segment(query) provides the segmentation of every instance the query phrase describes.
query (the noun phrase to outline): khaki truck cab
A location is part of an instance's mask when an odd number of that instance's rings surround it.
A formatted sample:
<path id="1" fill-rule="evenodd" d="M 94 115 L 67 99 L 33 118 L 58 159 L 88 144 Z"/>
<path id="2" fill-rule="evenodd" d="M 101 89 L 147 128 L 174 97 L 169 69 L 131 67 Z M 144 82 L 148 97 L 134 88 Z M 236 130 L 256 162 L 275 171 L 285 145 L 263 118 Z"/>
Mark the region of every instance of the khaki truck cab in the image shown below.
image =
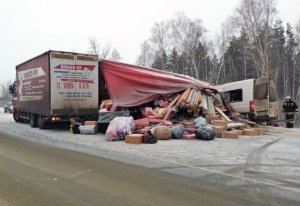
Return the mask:
<path id="1" fill-rule="evenodd" d="M 228 83 L 222 85 L 218 85 L 219 90 L 229 102 L 232 107 L 238 112 L 249 117 L 252 121 L 256 121 L 260 122 L 265 121 L 269 121 L 277 118 L 278 114 L 277 91 L 274 82 L 270 80 L 268 76 L 264 76 L 257 79 L 251 79 L 239 81 Z"/>

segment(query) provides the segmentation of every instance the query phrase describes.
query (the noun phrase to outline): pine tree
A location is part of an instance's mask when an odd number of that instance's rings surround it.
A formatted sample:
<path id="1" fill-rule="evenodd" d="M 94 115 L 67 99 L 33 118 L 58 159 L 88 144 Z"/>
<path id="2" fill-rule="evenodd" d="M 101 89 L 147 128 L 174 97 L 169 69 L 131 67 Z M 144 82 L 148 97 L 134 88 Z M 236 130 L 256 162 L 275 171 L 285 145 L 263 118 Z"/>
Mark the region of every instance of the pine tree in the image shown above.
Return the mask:
<path id="1" fill-rule="evenodd" d="M 285 75 L 285 66 L 284 62 L 285 54 L 285 40 L 286 42 L 285 34 L 285 30 L 282 24 L 282 20 L 278 19 L 275 24 L 273 30 L 272 42 L 270 46 L 271 52 L 270 50 L 271 56 L 270 54 L 271 57 L 269 61 L 271 65 L 270 66 L 274 72 L 272 74 L 274 75 L 273 78 L 277 86 L 277 92 L 280 99 L 282 99 L 285 95 L 284 89 Z"/>
<path id="2" fill-rule="evenodd" d="M 295 89 L 296 85 L 299 85 L 298 79 L 296 79 L 296 75 L 299 76 L 296 74 L 295 65 L 295 53 L 297 45 L 297 44 L 295 41 L 295 40 L 291 25 L 288 23 L 287 22 L 286 34 L 287 38 L 286 51 L 286 56 L 285 61 L 286 59 L 286 66 L 287 70 L 286 71 L 286 80 L 287 90 L 286 92 L 290 94 L 293 97 L 295 97 Z"/>
<path id="3" fill-rule="evenodd" d="M 167 70 L 175 73 L 179 73 L 179 58 L 180 58 L 175 47 L 174 47 L 171 53 L 168 58 L 167 69 Z"/>
<path id="4" fill-rule="evenodd" d="M 167 64 L 168 58 L 165 51 L 164 50 L 160 52 L 157 52 L 156 56 L 152 65 L 153 68 L 161 70 L 166 70 L 167 66 Z"/>

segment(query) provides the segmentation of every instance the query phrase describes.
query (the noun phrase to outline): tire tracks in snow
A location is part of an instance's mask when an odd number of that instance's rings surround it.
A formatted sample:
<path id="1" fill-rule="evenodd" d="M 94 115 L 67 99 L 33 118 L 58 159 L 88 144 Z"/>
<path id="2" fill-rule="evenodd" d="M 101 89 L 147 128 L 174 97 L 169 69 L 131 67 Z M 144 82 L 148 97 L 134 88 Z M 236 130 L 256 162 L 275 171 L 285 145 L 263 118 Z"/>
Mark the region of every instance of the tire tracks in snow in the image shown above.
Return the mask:
<path id="1" fill-rule="evenodd" d="M 246 159 L 246 161 L 244 167 L 244 177 L 254 179 L 258 181 L 261 181 L 263 177 L 264 172 L 261 172 L 261 163 L 262 157 L 266 150 L 271 146 L 281 140 L 282 139 L 276 139 L 272 141 L 265 144 L 249 153 Z M 256 197 L 257 195 L 255 194 L 263 194 L 261 190 L 271 190 L 266 188 L 265 186 L 263 189 L 263 185 L 258 184 L 252 181 L 249 185 L 249 191 L 253 198 L 258 198 Z M 272 204 L 277 205 L 277 203 L 276 202 L 272 202 Z M 264 197 L 259 197 L 262 198 Z"/>
<path id="2" fill-rule="evenodd" d="M 246 175 L 247 176 L 252 176 L 259 177 L 261 173 L 261 161 L 263 153 L 272 145 L 280 141 L 280 139 L 276 139 L 276 140 L 271 141 L 256 149 L 249 153 L 249 155 L 247 156 L 244 168 L 244 172 Z"/>

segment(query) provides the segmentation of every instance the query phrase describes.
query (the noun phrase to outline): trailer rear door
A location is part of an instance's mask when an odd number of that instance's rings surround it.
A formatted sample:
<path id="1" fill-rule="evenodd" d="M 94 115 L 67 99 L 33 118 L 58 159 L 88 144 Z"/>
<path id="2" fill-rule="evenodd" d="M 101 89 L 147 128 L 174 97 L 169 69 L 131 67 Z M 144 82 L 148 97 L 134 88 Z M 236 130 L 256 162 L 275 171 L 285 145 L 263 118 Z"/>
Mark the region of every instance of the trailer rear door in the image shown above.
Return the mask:
<path id="1" fill-rule="evenodd" d="M 98 102 L 98 70 L 97 57 L 92 55 L 91 56 L 71 53 L 51 52 L 50 56 L 51 90 L 51 114 L 56 115 L 63 115 L 76 116 L 80 114 L 93 114 L 97 112 Z"/>
<path id="2" fill-rule="evenodd" d="M 256 115 L 259 117 L 260 116 L 267 116 L 272 118 L 276 118 L 278 113 L 277 98 L 276 88 L 274 82 L 270 80 L 268 76 L 264 76 L 257 79 L 255 83 L 254 99 Z"/>

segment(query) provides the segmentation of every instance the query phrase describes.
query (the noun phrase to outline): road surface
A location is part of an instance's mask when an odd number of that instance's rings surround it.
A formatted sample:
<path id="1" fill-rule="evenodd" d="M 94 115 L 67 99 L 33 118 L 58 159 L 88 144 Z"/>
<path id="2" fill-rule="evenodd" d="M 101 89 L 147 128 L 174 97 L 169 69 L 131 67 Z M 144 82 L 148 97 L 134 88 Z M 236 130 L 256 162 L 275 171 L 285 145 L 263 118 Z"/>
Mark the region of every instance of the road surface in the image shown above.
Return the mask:
<path id="1" fill-rule="evenodd" d="M 199 179 L 180 176 L 162 172 L 155 169 L 151 169 L 124 163 L 68 150 L 51 147 L 0 133 L 0 206 L 17 205 L 73 205 L 120 205 L 124 206 L 145 205 L 173 205 L 220 205 L 224 206 L 229 205 L 269 205 L 270 201 L 279 205 L 296 205 L 296 203 L 274 198 L 260 197 L 241 190 L 235 190 L 225 186 L 206 183 Z"/>

